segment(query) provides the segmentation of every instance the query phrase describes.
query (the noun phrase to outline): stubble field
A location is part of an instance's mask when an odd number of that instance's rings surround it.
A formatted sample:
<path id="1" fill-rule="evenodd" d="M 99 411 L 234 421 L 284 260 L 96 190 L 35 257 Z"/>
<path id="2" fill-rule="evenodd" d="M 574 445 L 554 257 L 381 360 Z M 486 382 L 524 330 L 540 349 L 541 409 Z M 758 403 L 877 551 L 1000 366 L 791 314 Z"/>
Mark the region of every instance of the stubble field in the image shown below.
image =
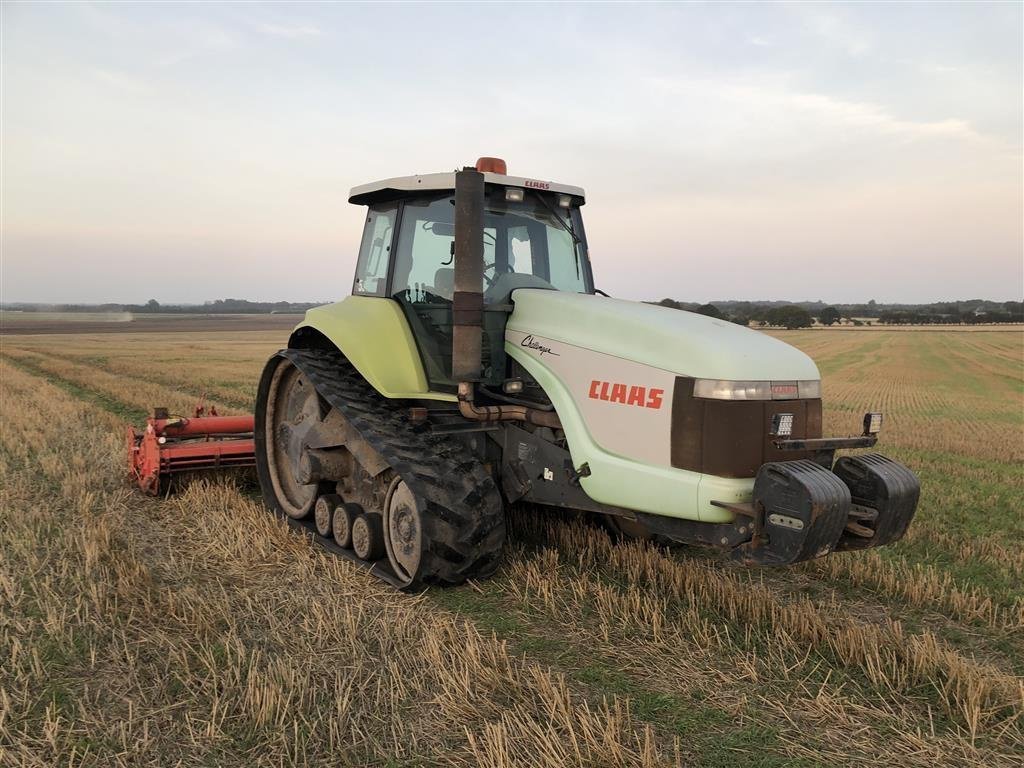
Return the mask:
<path id="1" fill-rule="evenodd" d="M 283 331 L 88 333 L 1 337 L 0 370 L 0 765 L 354 765 L 561 766 L 760 765 L 1020 765 L 1024 748 L 1024 331 L 995 331 L 801 331 L 776 334 L 813 355 L 823 374 L 827 433 L 852 433 L 865 409 L 885 411 L 881 451 L 910 465 L 922 480 L 922 503 L 906 540 L 885 550 L 835 556 L 786 570 L 745 569 L 703 550 L 613 543 L 599 527 L 533 510 L 515 510 L 505 566 L 489 581 L 412 597 L 395 592 L 305 541 L 263 509 L 252 486 L 232 479 L 195 483 L 167 499 L 142 498 L 126 483 L 123 428 L 157 405 L 187 412 L 202 392 L 224 414 L 250 411 L 261 364 L 287 338 Z"/>

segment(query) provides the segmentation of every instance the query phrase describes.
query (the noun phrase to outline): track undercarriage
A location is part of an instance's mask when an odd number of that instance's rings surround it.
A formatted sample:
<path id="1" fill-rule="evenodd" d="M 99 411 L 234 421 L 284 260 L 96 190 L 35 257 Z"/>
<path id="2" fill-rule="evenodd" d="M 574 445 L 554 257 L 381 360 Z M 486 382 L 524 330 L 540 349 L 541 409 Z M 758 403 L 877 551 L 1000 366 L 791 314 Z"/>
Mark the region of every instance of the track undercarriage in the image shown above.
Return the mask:
<path id="1" fill-rule="evenodd" d="M 410 424 L 406 411 L 376 393 L 341 354 L 331 350 L 284 350 L 269 361 L 261 377 L 255 431 L 257 469 L 264 497 L 273 510 L 311 531 L 326 548 L 369 567 L 373 574 L 402 589 L 435 584 L 453 584 L 490 575 L 498 566 L 506 533 L 501 495 L 489 473 L 457 440 Z"/>

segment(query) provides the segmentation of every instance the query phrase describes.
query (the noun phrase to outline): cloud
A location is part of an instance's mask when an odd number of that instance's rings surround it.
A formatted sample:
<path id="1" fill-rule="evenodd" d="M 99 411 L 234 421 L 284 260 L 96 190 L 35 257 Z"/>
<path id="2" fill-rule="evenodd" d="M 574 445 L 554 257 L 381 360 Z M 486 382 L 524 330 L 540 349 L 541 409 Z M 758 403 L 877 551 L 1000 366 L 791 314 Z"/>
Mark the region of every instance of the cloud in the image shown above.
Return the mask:
<path id="1" fill-rule="evenodd" d="M 727 133 L 753 133 L 759 136 L 772 136 L 788 142 L 797 136 L 807 142 L 811 131 L 823 137 L 834 139 L 849 131 L 915 140 L 943 138 L 975 142 L 984 142 L 988 138 L 978 133 L 969 121 L 956 118 L 926 121 L 903 119 L 870 102 L 853 101 L 794 88 L 782 80 L 765 78 L 753 83 L 695 79 L 675 80 L 655 78 L 648 80 L 655 90 L 670 94 L 679 104 L 701 104 L 706 114 L 713 114 L 720 131 Z M 738 147 L 744 143 L 735 135 L 728 135 L 728 142 Z"/>
<path id="2" fill-rule="evenodd" d="M 311 24 L 302 23 L 294 24 L 285 24 L 261 23 L 257 25 L 260 30 L 266 34 L 277 37 L 289 39 L 296 39 L 321 36 L 322 32 L 319 28 Z"/>
<path id="3" fill-rule="evenodd" d="M 880 133 L 915 138 L 950 137 L 976 141 L 982 138 L 966 120 L 948 119 L 936 121 L 912 121 L 900 119 L 873 104 L 861 102 L 851 102 L 813 93 L 790 92 L 777 95 L 780 104 L 817 116 L 831 124 L 870 130 Z"/>

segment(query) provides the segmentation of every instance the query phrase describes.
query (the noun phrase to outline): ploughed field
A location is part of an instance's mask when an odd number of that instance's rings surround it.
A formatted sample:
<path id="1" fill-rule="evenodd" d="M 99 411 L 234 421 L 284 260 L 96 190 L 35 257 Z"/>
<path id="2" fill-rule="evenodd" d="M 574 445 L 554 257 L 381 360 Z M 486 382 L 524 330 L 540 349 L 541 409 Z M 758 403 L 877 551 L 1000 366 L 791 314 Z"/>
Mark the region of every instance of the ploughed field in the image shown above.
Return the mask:
<path id="1" fill-rule="evenodd" d="M 906 540 L 888 549 L 836 556 L 784 570 L 746 569 L 702 549 L 613 544 L 601 527 L 538 510 L 515 510 L 505 566 L 490 581 L 413 596 L 398 593 L 317 548 L 262 509 L 253 484 L 244 478 L 192 483 L 168 499 L 141 498 L 125 481 L 124 424 L 142 421 L 152 405 L 187 413 L 203 391 L 223 414 L 249 411 L 262 362 L 285 340 L 285 331 L 175 332 L 3 336 L 0 368 L 0 765 L 600 765 L 807 765 L 873 762 L 880 765 L 1019 765 L 1024 756 L 1024 339 L 1022 331 L 801 331 L 776 334 L 812 354 L 823 372 L 827 434 L 855 433 L 865 409 L 886 412 L 880 450 L 910 465 L 922 479 L 923 501 Z"/>
<path id="2" fill-rule="evenodd" d="M 126 312 L 33 312 L 0 311 L 0 335 L 13 334 L 24 335 L 47 334 L 77 334 L 162 332 L 166 331 L 203 333 L 207 332 L 273 330 L 288 331 L 302 319 L 302 314 L 194 314 L 184 313 L 164 314 L 154 313 L 134 314 Z"/>

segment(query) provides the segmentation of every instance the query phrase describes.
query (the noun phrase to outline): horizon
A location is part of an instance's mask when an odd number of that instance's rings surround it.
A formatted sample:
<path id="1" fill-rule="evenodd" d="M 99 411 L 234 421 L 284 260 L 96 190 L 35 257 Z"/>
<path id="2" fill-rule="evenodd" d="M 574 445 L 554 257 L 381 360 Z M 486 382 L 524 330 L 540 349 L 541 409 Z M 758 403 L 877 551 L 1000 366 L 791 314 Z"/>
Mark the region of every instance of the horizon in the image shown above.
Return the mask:
<path id="1" fill-rule="evenodd" d="M 489 154 L 507 159 L 510 173 L 577 184 L 588 191 L 583 211 L 597 286 L 622 298 L 709 303 L 699 296 L 736 295 L 715 301 L 790 301 L 747 296 L 829 295 L 831 304 L 952 302 L 967 294 L 995 302 L 1024 300 L 1024 65 L 1022 4 L 675 6 L 507 6 L 116 5 L 4 3 L 0 8 L 2 62 L 2 222 L 0 228 L 0 299 L 5 303 L 84 304 L 145 302 L 202 304 L 211 293 L 253 296 L 252 301 L 300 301 L 312 283 L 335 301 L 349 294 L 363 211 L 347 204 L 348 188 L 381 178 L 450 169 Z M 502 29 L 505 47 L 486 35 L 454 35 L 452 31 Z M 382 59 L 373 30 L 387 30 L 389 55 Z"/>
<path id="2" fill-rule="evenodd" d="M 784 304 L 788 305 L 817 304 L 824 306 L 868 306 L 874 300 L 828 301 L 821 299 L 768 299 L 743 299 L 717 298 L 708 300 L 696 299 L 679 299 L 670 297 L 635 299 L 640 302 L 655 304 L 665 300 L 671 300 L 681 304 L 711 305 L 744 303 L 755 305 Z M 203 307 L 220 302 L 245 302 L 255 304 L 279 304 L 323 306 L 334 303 L 339 299 L 316 300 L 248 299 L 235 297 L 189 301 L 178 301 L 170 300 L 158 303 L 160 307 L 177 308 Z M 5 300 L 0 303 L 0 309 L 16 306 L 57 309 L 64 307 L 96 308 L 105 306 L 138 307 L 146 306 L 149 299 L 132 301 L 60 302 Z M 940 304 L 969 304 L 977 302 L 991 304 L 1022 303 L 1024 299 L 993 299 L 973 297 L 956 299 L 919 302 L 897 301 L 875 302 L 878 307 L 895 306 L 928 306 Z M 612 295 L 607 298 L 623 298 Z"/>

